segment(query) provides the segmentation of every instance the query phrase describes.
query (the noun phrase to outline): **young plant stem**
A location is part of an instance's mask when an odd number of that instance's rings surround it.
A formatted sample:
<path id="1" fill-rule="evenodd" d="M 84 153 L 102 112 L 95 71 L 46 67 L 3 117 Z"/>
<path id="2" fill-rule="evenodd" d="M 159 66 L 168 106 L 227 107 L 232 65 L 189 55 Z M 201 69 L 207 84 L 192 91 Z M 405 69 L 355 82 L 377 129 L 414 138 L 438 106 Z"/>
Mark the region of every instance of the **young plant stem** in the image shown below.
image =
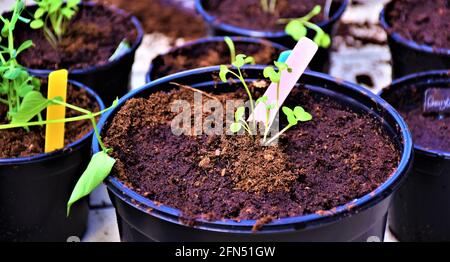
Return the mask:
<path id="1" fill-rule="evenodd" d="M 285 132 L 294 125 L 288 124 L 283 130 L 278 133 L 268 141 L 264 144 L 267 145 L 269 145 Z"/>

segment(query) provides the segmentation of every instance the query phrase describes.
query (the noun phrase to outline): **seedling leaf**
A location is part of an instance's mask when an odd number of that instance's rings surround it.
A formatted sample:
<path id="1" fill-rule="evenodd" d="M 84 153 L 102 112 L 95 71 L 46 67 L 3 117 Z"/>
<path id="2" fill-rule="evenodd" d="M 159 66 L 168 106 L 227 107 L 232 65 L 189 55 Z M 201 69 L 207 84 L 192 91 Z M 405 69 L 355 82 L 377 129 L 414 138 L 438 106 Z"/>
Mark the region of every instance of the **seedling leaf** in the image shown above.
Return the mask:
<path id="1" fill-rule="evenodd" d="M 303 23 L 301 21 L 297 20 L 293 20 L 289 22 L 285 28 L 285 32 L 289 35 L 295 40 L 297 41 L 306 36 L 307 34 L 307 30 Z"/>
<path id="2" fill-rule="evenodd" d="M 227 82 L 227 80 L 226 76 L 229 72 L 229 70 L 227 66 L 225 65 L 221 65 L 220 68 L 219 76 L 222 82 Z"/>
<path id="3" fill-rule="evenodd" d="M 44 25 L 44 24 L 43 20 L 39 19 L 35 20 L 34 20 L 30 23 L 30 27 L 33 29 L 39 29 L 43 27 Z"/>
<path id="4" fill-rule="evenodd" d="M 26 123 L 43 110 L 50 104 L 50 101 L 43 97 L 41 93 L 37 91 L 31 91 L 25 96 L 22 102 L 18 111 L 14 113 L 10 113 L 12 117 L 11 124 Z"/>
<path id="5" fill-rule="evenodd" d="M 236 133 L 240 131 L 242 127 L 242 124 L 240 123 L 232 123 L 230 127 L 230 130 L 234 133 Z"/>
<path id="6" fill-rule="evenodd" d="M 238 107 L 235 113 L 235 121 L 237 122 L 241 120 L 243 120 L 243 119 L 245 112 L 245 107 Z"/>
<path id="7" fill-rule="evenodd" d="M 109 175 L 116 161 L 115 159 L 109 156 L 106 152 L 101 151 L 95 154 L 94 154 L 87 168 L 83 173 L 75 186 L 73 191 L 67 204 L 67 216 L 69 216 L 71 207 L 73 203 L 86 196 L 90 194 L 97 186 L 101 184 L 104 179 Z"/>

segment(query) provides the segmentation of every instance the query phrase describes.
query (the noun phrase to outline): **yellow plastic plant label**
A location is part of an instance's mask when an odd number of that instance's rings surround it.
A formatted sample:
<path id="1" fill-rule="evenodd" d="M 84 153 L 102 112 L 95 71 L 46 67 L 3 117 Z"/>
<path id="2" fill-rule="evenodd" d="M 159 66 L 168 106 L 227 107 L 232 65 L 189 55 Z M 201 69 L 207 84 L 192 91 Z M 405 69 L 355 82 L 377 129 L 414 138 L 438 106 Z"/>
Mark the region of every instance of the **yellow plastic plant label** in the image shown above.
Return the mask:
<path id="1" fill-rule="evenodd" d="M 66 102 L 67 91 L 68 71 L 63 69 L 52 72 L 49 76 L 48 89 L 48 99 L 53 99 L 57 97 L 61 98 L 63 102 Z M 62 149 L 64 146 L 64 141 L 65 123 L 54 123 L 46 125 L 45 140 L 45 153 L 51 152 L 55 150 Z M 47 109 L 46 120 L 55 120 L 64 119 L 66 110 L 65 106 L 59 105 L 50 105 Z"/>

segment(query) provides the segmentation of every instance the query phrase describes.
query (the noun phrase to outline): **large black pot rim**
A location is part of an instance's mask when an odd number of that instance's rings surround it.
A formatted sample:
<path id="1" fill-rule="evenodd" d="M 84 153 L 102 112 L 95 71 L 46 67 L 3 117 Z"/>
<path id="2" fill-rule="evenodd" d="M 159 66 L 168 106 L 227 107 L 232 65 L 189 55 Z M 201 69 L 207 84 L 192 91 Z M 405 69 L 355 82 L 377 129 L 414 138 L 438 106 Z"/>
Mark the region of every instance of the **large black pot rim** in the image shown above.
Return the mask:
<path id="1" fill-rule="evenodd" d="M 420 44 L 414 41 L 406 39 L 398 33 L 392 31 L 391 27 L 387 21 L 386 16 L 386 9 L 389 8 L 393 5 L 394 1 L 392 1 L 385 6 L 381 11 L 379 19 L 380 23 L 383 28 L 390 36 L 394 41 L 406 47 L 419 51 L 432 54 L 437 54 L 445 56 L 450 56 L 450 49 L 444 48 L 435 48 L 431 46 L 423 44 Z"/>
<path id="2" fill-rule="evenodd" d="M 353 214 L 372 206 L 392 192 L 396 189 L 406 176 L 404 171 L 408 169 L 410 165 L 412 156 L 412 140 L 408 127 L 397 111 L 385 101 L 378 96 L 363 88 L 352 83 L 338 79 L 322 73 L 311 71 L 306 71 L 305 75 L 323 79 L 326 81 L 337 81 L 353 91 L 363 94 L 382 105 L 398 124 L 402 134 L 403 153 L 398 167 L 394 173 L 381 185 L 376 189 L 358 199 L 319 214 L 312 214 L 301 216 L 282 218 L 276 220 L 264 226 L 257 234 L 263 234 L 275 230 L 292 230 L 293 227 L 298 228 L 315 226 L 341 218 L 346 215 Z M 120 181 L 116 178 L 109 176 L 105 181 L 106 186 L 115 193 L 117 197 L 130 205 L 151 216 L 183 226 L 187 226 L 179 221 L 181 212 L 177 209 L 163 205 L 159 205 L 149 199 L 144 197 L 127 187 Z M 192 74 L 218 72 L 220 66 L 213 66 L 185 71 L 164 77 L 151 82 L 137 89 L 132 91 L 120 99 L 117 107 L 104 114 L 99 121 L 98 128 L 100 133 L 108 118 L 115 114 L 126 101 L 136 95 L 146 90 L 162 83 L 169 82 L 175 78 L 186 76 Z M 228 219 L 217 221 L 209 221 L 201 219 L 196 219 L 196 228 L 217 231 L 230 232 L 230 228 L 234 232 L 238 231 L 241 233 L 254 233 L 251 229 L 257 220 L 243 220 L 239 222 Z M 94 153 L 101 151 L 96 137 L 94 137 L 92 147 Z M 263 70 L 264 66 L 260 65 L 246 66 L 247 69 Z M 130 199 L 138 200 L 138 205 L 131 203 Z"/>
<path id="3" fill-rule="evenodd" d="M 194 40 L 188 42 L 180 46 L 170 48 L 170 50 L 155 57 L 150 64 L 148 72 L 146 74 L 146 83 L 153 81 L 151 78 L 151 74 L 154 68 L 153 60 L 154 62 L 158 57 L 162 57 L 169 54 L 174 52 L 179 49 L 187 48 L 196 45 L 211 42 L 223 42 L 225 37 L 219 36 L 215 36 L 213 37 L 207 37 Z M 235 42 L 245 42 L 259 44 L 266 44 L 272 46 L 277 49 L 284 50 L 288 50 L 288 48 L 282 45 L 265 39 L 248 37 L 236 36 L 229 36 Z"/>
<path id="4" fill-rule="evenodd" d="M 83 142 L 90 138 L 93 135 L 94 131 L 93 129 L 82 138 L 76 141 L 71 143 L 63 148 L 64 149 L 54 151 L 49 153 L 43 153 L 31 156 L 26 157 L 10 158 L 0 158 L 0 165 L 7 165 L 16 164 L 37 162 L 54 158 L 59 157 L 62 155 L 67 154 L 79 147 L 83 144 Z M 101 110 L 105 109 L 105 105 L 97 93 L 90 88 L 83 84 L 79 82 L 73 80 L 69 80 L 68 83 L 74 86 L 78 87 L 87 91 L 89 95 L 93 97 L 99 105 L 100 109 Z"/>
<path id="5" fill-rule="evenodd" d="M 213 23 L 220 29 L 224 31 L 232 32 L 236 34 L 249 36 L 251 37 L 274 38 L 287 36 L 287 33 L 283 31 L 262 31 L 242 28 L 232 25 L 220 22 L 216 22 L 216 17 L 208 13 L 203 6 L 201 2 L 203 0 L 195 0 L 195 8 L 205 20 L 209 23 Z M 339 19 L 345 10 L 350 0 L 343 0 L 343 1 L 340 7 L 330 19 L 322 21 L 316 24 L 320 27 L 326 26 L 334 23 Z"/>
<path id="6" fill-rule="evenodd" d="M 408 75 L 398 79 L 394 80 L 391 85 L 381 90 L 378 94 L 381 97 L 388 92 L 396 89 L 403 86 L 407 86 L 419 83 L 427 83 L 427 82 L 431 83 L 434 79 L 441 78 L 445 78 L 450 79 L 450 70 L 430 70 L 432 71 L 427 71 Z M 414 150 L 424 155 L 432 156 L 434 157 L 438 157 L 450 160 L 450 152 L 447 152 L 439 150 L 427 149 L 419 145 L 414 144 Z"/>
<path id="7" fill-rule="evenodd" d="M 102 71 L 112 67 L 118 63 L 128 54 L 135 52 L 143 40 L 144 32 L 142 25 L 136 17 L 132 15 L 130 15 L 131 20 L 137 31 L 137 37 L 131 48 L 117 58 L 104 64 L 91 66 L 85 68 L 69 70 L 69 73 L 75 75 L 81 75 L 95 71 Z M 26 68 L 31 73 L 37 75 L 47 75 L 55 70 L 45 69 L 40 69 Z M 108 6 L 106 7 L 116 13 L 124 15 L 129 15 L 129 13 L 122 9 L 120 9 L 114 6 Z M 79 5 L 91 7 L 96 5 L 98 5 L 92 2 L 86 2 Z M 26 7 L 28 8 L 32 7 L 36 5 L 31 5 Z"/>

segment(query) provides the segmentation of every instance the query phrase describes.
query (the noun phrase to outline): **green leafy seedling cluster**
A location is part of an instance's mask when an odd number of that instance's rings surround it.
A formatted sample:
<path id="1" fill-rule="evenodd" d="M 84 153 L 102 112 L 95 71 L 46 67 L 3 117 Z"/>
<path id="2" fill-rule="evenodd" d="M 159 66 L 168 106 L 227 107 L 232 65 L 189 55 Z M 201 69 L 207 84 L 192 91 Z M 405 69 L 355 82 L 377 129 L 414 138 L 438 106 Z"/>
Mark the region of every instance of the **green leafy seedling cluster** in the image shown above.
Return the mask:
<path id="1" fill-rule="evenodd" d="M 281 77 L 282 71 L 292 72 L 292 70 L 286 63 L 275 61 L 274 63 L 276 68 L 269 66 L 264 69 L 263 73 L 264 77 L 268 78 L 272 82 L 277 84 L 277 95 L 275 104 L 268 104 L 268 96 L 262 96 L 253 103 L 253 97 L 245 79 L 244 78 L 242 72 L 241 67 L 254 61 L 253 58 L 252 58 L 242 54 L 236 56 L 233 66 L 237 69 L 237 73 L 233 71 L 226 65 L 221 65 L 220 68 L 219 76 L 222 82 L 227 82 L 227 75 L 230 74 L 238 78 L 246 91 L 250 100 L 250 114 L 254 112 L 255 106 L 261 103 L 264 104 L 266 111 L 266 116 L 264 136 L 262 141 L 263 145 L 269 145 L 290 128 L 298 124 L 298 122 L 304 122 L 312 120 L 312 115 L 305 111 L 302 107 L 298 106 L 293 109 L 284 106 L 282 109 L 288 120 L 288 125 L 269 140 L 266 139 L 270 130 L 269 121 L 271 110 L 278 110 L 279 106 L 279 98 Z M 230 126 L 230 131 L 236 133 L 243 129 L 250 135 L 253 135 L 256 131 L 256 122 L 253 118 L 252 123 L 248 123 L 245 117 L 245 107 L 238 107 L 235 112 L 234 117 L 234 121 Z"/>
<path id="2" fill-rule="evenodd" d="M 67 29 L 69 23 L 78 11 L 78 6 L 82 0 L 34 0 L 38 7 L 34 13 L 34 20 L 30 23 L 30 27 L 34 29 L 42 29 L 46 38 L 55 49 L 61 40 Z"/>
<path id="3" fill-rule="evenodd" d="M 14 30 L 19 20 L 28 24 L 29 20 L 21 16 L 25 6 L 21 0 L 16 2 L 10 19 L 0 16 L 2 24 L 0 36 L 0 59 L 1 63 L 0 68 L 0 103 L 6 104 L 8 107 L 8 111 L 7 118 L 13 122 L 17 121 L 19 110 L 24 107 L 25 97 L 31 92 L 40 90 L 40 81 L 29 75 L 25 68 L 18 63 L 17 58 L 19 54 L 33 45 L 32 41 L 28 40 L 24 42 L 17 48 L 15 48 L 14 41 Z"/>
<path id="4" fill-rule="evenodd" d="M 59 97 L 52 99 L 45 98 L 40 91 L 40 80 L 29 75 L 25 68 L 18 63 L 17 56 L 22 52 L 34 44 L 29 40 L 24 42 L 16 49 L 14 45 L 14 36 L 13 32 L 18 21 L 28 23 L 31 21 L 21 16 L 25 6 L 22 0 L 18 0 L 14 7 L 12 16 L 10 19 L 0 16 L 2 24 L 0 35 L 0 103 L 8 104 L 8 111 L 7 118 L 11 121 L 7 124 L 0 125 L 0 130 L 16 128 L 23 128 L 27 130 L 32 126 L 41 126 L 56 123 L 63 123 L 88 120 L 92 123 L 94 133 L 98 140 L 102 150 L 93 156 L 87 168 L 82 175 L 77 183 L 67 204 L 67 215 L 69 215 L 70 208 L 75 202 L 88 194 L 99 185 L 110 172 L 116 160 L 108 155 L 111 150 L 105 147 L 97 128 L 96 118 L 102 114 L 110 110 L 118 104 L 117 99 L 112 106 L 99 112 L 93 112 L 65 102 Z M 79 116 L 54 120 L 43 120 L 41 114 L 49 105 L 61 105 L 81 113 Z"/>
<path id="5" fill-rule="evenodd" d="M 28 128 L 32 126 L 41 126 L 49 124 L 73 122 L 87 120 L 91 121 L 94 131 L 94 133 L 98 140 L 102 150 L 93 156 L 87 168 L 82 175 L 76 185 L 67 204 L 67 215 L 69 215 L 70 207 L 74 203 L 94 190 L 106 177 L 110 172 L 116 160 L 108 155 L 111 150 L 105 147 L 97 127 L 96 118 L 106 112 L 117 106 L 118 100 L 115 101 L 112 106 L 96 113 L 65 102 L 59 97 L 48 99 L 44 98 L 40 92 L 36 91 L 32 91 L 26 95 L 18 112 L 16 113 L 14 121 L 9 124 L 0 125 L 0 130 L 4 129 L 19 128 Z M 34 118 L 50 105 L 61 105 L 81 113 L 81 116 L 52 120 L 45 120 L 29 121 Z"/>
<path id="6" fill-rule="evenodd" d="M 277 0 L 260 0 L 261 8 L 262 8 L 264 12 L 270 13 L 274 13 L 276 8 Z"/>
<path id="7" fill-rule="evenodd" d="M 287 23 L 285 28 L 285 32 L 289 35 L 295 40 L 297 41 L 306 36 L 307 34 L 308 28 L 315 31 L 315 36 L 313 40 L 318 45 L 323 48 L 328 48 L 331 44 L 331 40 L 330 36 L 326 33 L 318 26 L 310 21 L 312 18 L 320 13 L 322 8 L 318 4 L 305 16 L 300 18 L 288 19 L 279 19 L 279 23 Z"/>

